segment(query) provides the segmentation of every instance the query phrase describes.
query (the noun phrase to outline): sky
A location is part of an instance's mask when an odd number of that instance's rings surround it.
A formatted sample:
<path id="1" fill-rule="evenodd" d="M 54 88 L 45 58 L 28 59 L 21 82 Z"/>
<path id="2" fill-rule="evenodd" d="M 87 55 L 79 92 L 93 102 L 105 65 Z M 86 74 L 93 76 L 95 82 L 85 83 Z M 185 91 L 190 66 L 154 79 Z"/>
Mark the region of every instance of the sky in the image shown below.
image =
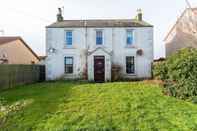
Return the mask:
<path id="1" fill-rule="evenodd" d="M 175 23 L 177 19 L 181 14 L 187 6 L 185 0 L 0 0 L 0 30 L 3 29 L 4 31 L 4 36 L 21 36 L 32 49 L 39 55 L 45 55 L 45 27 L 50 24 L 56 21 L 57 7 L 64 7 L 64 19 L 106 19 L 104 18 L 122 19 L 120 18 L 127 19 L 134 18 L 136 15 L 136 10 L 140 8 L 143 10 L 143 19 L 154 26 L 154 54 L 155 58 L 165 57 L 165 48 L 163 40 L 166 35 L 170 29 Z M 193 7 L 197 7 L 197 0 L 189 0 L 192 6 Z"/>

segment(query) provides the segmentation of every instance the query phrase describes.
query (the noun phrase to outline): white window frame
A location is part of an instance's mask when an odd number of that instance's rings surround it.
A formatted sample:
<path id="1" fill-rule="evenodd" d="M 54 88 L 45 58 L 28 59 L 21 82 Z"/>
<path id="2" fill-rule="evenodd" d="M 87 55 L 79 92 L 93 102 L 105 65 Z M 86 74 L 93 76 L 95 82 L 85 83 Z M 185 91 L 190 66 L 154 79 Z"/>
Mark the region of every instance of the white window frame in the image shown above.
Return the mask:
<path id="1" fill-rule="evenodd" d="M 95 29 L 95 45 L 99 47 L 100 46 L 104 46 L 105 44 L 105 34 L 104 29 Z M 103 42 L 102 40 L 103 43 L 101 45 L 97 45 L 96 41 L 97 35 L 96 36 L 97 32 L 98 31 L 102 31 L 102 38 Z"/>
<path id="2" fill-rule="evenodd" d="M 75 61 L 74 63 L 75 59 L 74 61 L 74 56 L 64 56 L 64 74 L 69 75 L 73 75 L 74 73 L 74 65 Z M 72 66 L 73 70 L 72 73 L 66 73 L 65 66 L 66 62 L 65 64 L 65 58 L 72 58 L 72 63 L 73 61 Z"/>
<path id="3" fill-rule="evenodd" d="M 64 47 L 67 48 L 73 48 L 74 42 L 74 31 L 71 29 L 68 29 L 64 30 Z M 68 45 L 66 39 L 66 33 L 68 32 L 72 32 L 72 45 Z"/>
<path id="4" fill-rule="evenodd" d="M 133 77 L 131 76 L 136 76 L 137 74 L 137 68 L 138 70 L 137 63 L 137 56 L 133 53 L 128 53 L 130 54 L 126 54 L 123 56 L 124 58 L 123 57 L 124 61 L 123 59 L 124 64 L 124 68 L 123 68 L 125 75 L 129 76 Z M 134 73 L 131 74 L 127 73 L 126 68 L 127 64 L 126 66 L 126 57 L 134 57 L 134 62 L 135 68 L 134 69 Z"/>
<path id="5" fill-rule="evenodd" d="M 126 34 L 125 43 L 127 44 L 125 44 L 127 48 L 133 48 L 134 47 L 136 42 L 135 39 L 136 34 L 135 33 L 135 29 L 126 29 Z M 132 30 L 133 39 L 133 43 L 132 44 L 128 44 L 127 41 L 128 32 L 131 32 Z"/>

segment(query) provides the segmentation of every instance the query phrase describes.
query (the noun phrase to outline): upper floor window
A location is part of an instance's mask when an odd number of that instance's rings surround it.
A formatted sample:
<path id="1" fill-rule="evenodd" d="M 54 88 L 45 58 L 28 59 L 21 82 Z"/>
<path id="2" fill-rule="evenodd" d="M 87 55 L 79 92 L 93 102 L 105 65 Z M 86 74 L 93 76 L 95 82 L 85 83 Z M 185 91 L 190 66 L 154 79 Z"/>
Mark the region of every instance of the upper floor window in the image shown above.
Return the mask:
<path id="1" fill-rule="evenodd" d="M 127 45 L 132 45 L 133 43 L 133 39 L 134 35 L 133 30 L 128 30 L 127 33 Z"/>
<path id="2" fill-rule="evenodd" d="M 134 74 L 135 72 L 135 63 L 134 59 L 135 61 L 134 56 L 127 56 L 126 59 L 126 73 L 129 74 Z"/>
<path id="3" fill-rule="evenodd" d="M 73 41 L 72 37 L 73 37 L 72 31 L 66 31 L 66 37 L 65 35 L 66 39 L 65 37 L 66 45 L 72 45 Z"/>
<path id="4" fill-rule="evenodd" d="M 73 72 L 73 57 L 65 57 L 65 61 L 64 59 L 65 65 L 65 73 L 68 74 L 72 74 Z"/>
<path id="5" fill-rule="evenodd" d="M 96 31 L 96 45 L 102 45 L 103 43 L 103 31 L 99 30 L 100 31 Z"/>

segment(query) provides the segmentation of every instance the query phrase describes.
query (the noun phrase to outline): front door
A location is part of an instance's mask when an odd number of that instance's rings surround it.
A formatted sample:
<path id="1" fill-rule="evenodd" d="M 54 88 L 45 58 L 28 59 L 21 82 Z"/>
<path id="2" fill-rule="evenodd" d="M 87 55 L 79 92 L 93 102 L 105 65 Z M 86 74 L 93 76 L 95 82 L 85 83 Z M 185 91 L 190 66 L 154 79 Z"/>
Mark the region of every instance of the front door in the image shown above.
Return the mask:
<path id="1" fill-rule="evenodd" d="M 105 57 L 103 56 L 94 56 L 94 78 L 95 82 L 104 82 L 105 80 Z"/>

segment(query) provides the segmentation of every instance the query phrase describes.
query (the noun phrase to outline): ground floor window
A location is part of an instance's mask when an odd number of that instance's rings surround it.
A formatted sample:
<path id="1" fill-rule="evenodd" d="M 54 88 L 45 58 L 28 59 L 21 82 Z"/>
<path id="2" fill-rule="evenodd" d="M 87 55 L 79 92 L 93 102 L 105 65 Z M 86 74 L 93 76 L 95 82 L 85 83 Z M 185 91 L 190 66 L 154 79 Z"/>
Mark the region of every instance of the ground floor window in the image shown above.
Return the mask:
<path id="1" fill-rule="evenodd" d="M 65 73 L 68 74 L 72 74 L 73 72 L 73 57 L 65 57 L 65 61 L 64 59 L 65 63 Z"/>
<path id="2" fill-rule="evenodd" d="M 126 73 L 129 74 L 134 74 L 135 72 L 135 60 L 134 56 L 127 56 L 126 59 Z"/>

